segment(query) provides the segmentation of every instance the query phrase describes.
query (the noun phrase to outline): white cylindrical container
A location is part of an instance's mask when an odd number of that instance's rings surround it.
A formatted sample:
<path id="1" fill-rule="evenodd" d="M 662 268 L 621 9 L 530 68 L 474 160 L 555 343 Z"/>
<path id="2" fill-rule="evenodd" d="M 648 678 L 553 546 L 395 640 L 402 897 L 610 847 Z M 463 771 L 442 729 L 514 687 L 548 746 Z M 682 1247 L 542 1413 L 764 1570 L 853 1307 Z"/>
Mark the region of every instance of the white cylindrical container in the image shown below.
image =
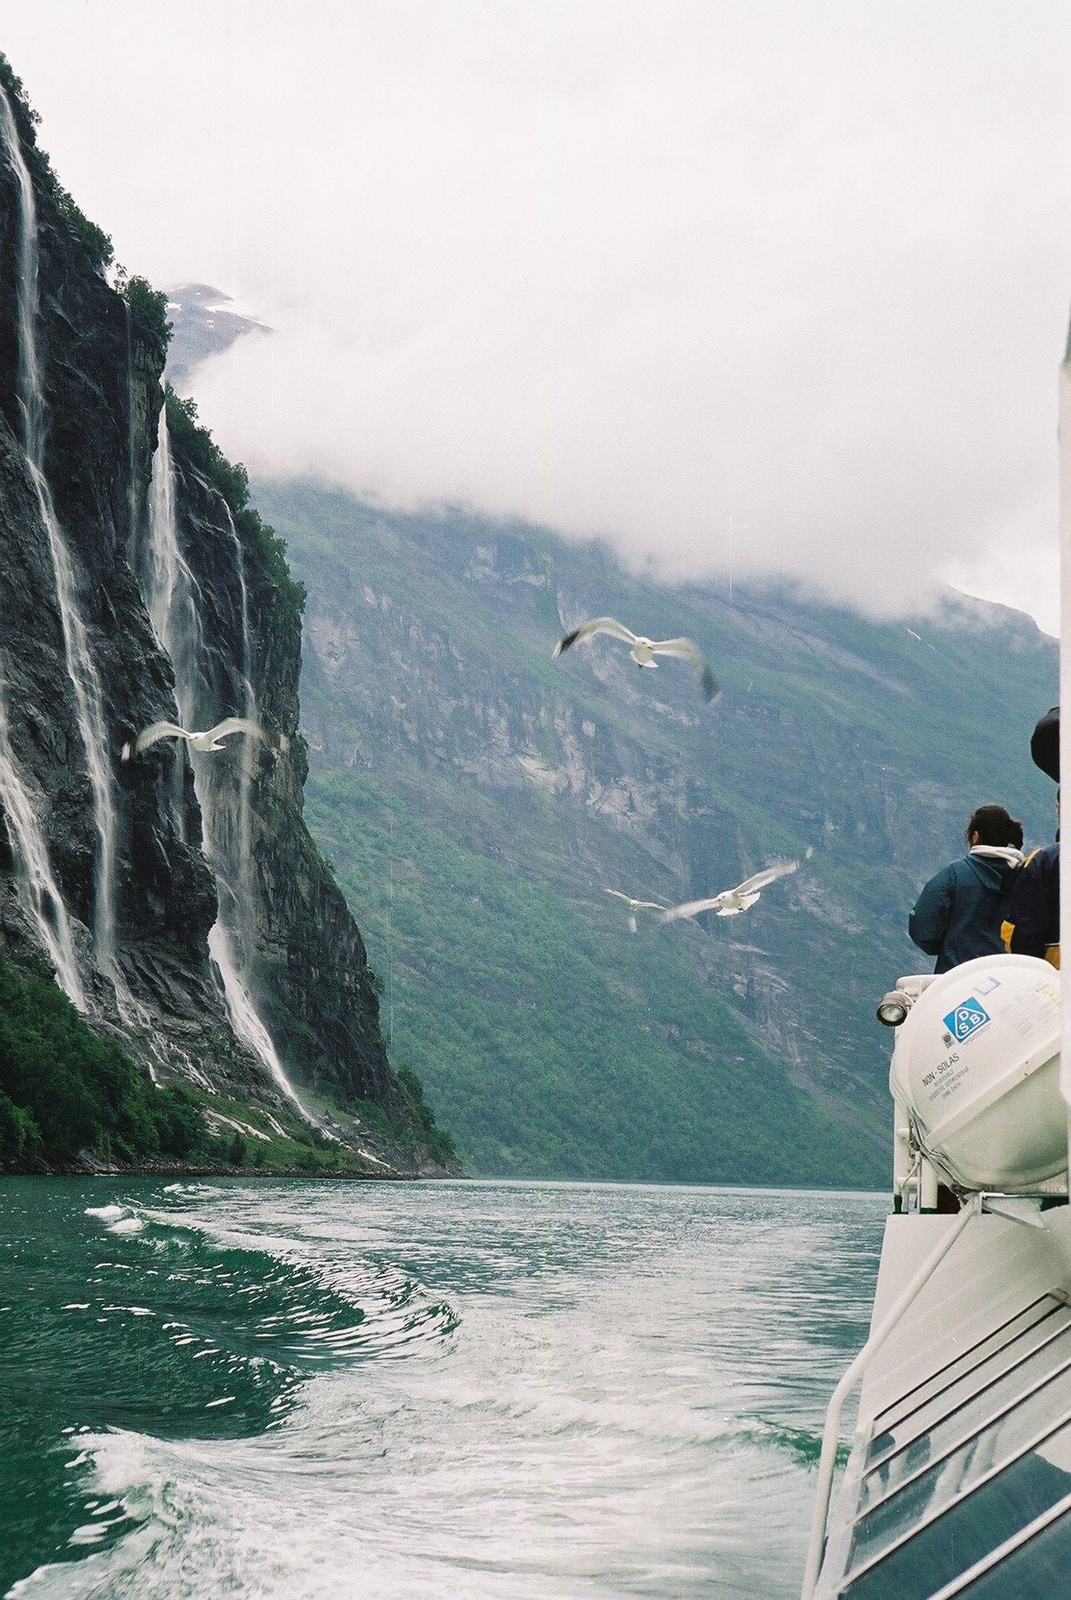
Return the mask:
<path id="1" fill-rule="evenodd" d="M 1065 1173 L 1068 1165 L 1068 1122 L 1059 1087 L 1061 1021 L 1059 975 L 1048 963 L 1028 956 L 995 955 L 968 962 L 933 980 L 921 994 L 898 1031 L 890 1072 L 892 1094 L 908 1109 L 919 1146 L 948 1181 L 964 1189 L 1024 1193 Z"/>

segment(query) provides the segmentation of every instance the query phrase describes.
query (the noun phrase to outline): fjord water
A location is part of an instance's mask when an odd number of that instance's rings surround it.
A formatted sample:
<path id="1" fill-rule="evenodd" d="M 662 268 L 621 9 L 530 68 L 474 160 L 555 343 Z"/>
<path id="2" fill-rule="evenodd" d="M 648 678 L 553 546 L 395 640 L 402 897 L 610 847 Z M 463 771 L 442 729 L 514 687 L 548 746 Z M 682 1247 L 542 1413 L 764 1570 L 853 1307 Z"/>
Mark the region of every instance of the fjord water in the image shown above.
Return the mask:
<path id="1" fill-rule="evenodd" d="M 778 1599 L 797 1593 L 824 1407 L 834 1381 L 865 1336 L 886 1201 L 875 1195 L 497 1182 L 408 1185 L 137 1180 L 3 1179 L 0 1205 L 0 1593 L 28 1596 L 229 1596 L 385 1600 L 607 1600 L 618 1597 Z"/>

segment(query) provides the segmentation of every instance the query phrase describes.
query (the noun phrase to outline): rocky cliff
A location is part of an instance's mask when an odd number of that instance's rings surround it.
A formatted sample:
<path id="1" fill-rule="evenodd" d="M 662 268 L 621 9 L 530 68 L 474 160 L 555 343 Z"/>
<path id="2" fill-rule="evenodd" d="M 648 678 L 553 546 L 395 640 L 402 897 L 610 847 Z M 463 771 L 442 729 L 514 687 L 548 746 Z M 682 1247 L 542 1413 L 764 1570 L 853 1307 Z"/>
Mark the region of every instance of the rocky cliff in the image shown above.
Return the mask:
<path id="1" fill-rule="evenodd" d="M 33 118 L 6 63 L 0 62 L 0 623 L 0 943 L 16 964 L 50 970 L 93 1028 L 110 1032 L 157 1077 L 195 1084 L 219 1127 L 246 1126 L 234 1105 L 249 1109 L 251 1129 L 289 1128 L 363 1110 L 362 1129 L 344 1116 L 327 1132 L 365 1150 L 353 1168 L 415 1170 L 424 1156 L 412 1103 L 390 1072 L 379 1027 L 377 995 L 360 934 L 301 817 L 306 752 L 297 731 L 302 595 L 288 574 L 280 545 L 250 507 L 243 473 L 227 464 L 190 412 L 172 400 L 162 416 L 166 333 L 160 301 L 139 281 L 111 286 L 109 244 L 65 195 L 35 142 Z M 141 729 L 164 718 L 204 728 L 231 714 L 255 722 L 261 734 L 232 736 L 219 754 L 199 755 L 168 737 L 124 761 L 121 753 Z"/>

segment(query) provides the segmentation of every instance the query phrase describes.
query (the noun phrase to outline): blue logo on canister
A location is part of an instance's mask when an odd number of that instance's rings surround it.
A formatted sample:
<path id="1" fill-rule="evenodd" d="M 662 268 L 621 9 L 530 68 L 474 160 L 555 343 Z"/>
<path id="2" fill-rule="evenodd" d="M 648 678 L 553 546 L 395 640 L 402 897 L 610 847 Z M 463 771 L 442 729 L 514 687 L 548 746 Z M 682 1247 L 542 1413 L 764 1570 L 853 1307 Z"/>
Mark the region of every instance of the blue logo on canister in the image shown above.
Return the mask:
<path id="1" fill-rule="evenodd" d="M 991 1021 L 991 1017 L 977 998 L 972 995 L 957 1005 L 954 1010 L 943 1018 L 945 1025 L 959 1043 L 964 1041 Z"/>

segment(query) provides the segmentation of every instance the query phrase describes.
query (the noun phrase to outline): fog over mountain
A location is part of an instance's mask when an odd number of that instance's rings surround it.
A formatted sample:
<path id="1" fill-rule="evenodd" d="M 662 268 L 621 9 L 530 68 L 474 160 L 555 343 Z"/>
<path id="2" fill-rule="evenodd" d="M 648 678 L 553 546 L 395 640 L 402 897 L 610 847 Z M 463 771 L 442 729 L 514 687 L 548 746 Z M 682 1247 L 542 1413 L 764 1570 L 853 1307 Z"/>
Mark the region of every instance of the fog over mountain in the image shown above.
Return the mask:
<path id="1" fill-rule="evenodd" d="M 4 41 L 25 79 L 61 177 L 113 234 L 120 261 L 160 283 L 214 282 L 277 330 L 272 338 L 241 340 L 200 377 L 200 407 L 226 448 L 263 476 L 314 475 L 390 506 L 461 504 L 609 539 L 632 560 L 691 576 L 782 573 L 872 610 L 911 607 L 942 578 L 1031 609 L 1050 627 L 1055 551 L 1055 379 L 1068 297 L 1068 12 L 1044 0 L 1013 13 L 986 0 L 894 6 L 586 3 L 513 8 L 478 0 L 210 6 L 146 7 L 127 0 L 0 1 Z"/>

